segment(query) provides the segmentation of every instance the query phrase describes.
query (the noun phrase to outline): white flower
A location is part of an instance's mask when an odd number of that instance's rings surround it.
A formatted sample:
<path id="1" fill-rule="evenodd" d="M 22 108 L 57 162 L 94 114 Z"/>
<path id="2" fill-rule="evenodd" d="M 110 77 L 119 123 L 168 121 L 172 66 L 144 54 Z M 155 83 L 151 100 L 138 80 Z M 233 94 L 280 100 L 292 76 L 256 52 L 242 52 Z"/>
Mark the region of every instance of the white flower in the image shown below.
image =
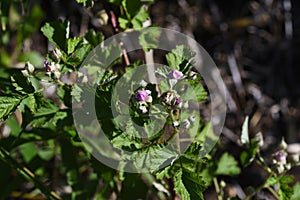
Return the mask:
<path id="1" fill-rule="evenodd" d="M 139 106 L 139 110 L 143 113 L 145 113 L 143 114 L 147 113 L 148 109 L 147 111 L 147 107 L 142 105 L 143 106 Z"/>
<path id="2" fill-rule="evenodd" d="M 147 95 L 151 95 L 151 91 L 150 90 L 146 90 Z"/>
<path id="3" fill-rule="evenodd" d="M 184 119 L 186 120 L 183 120 L 181 124 L 182 128 L 187 129 L 189 128 L 191 124 L 189 120 L 188 119 Z"/>
<path id="4" fill-rule="evenodd" d="M 179 126 L 179 122 L 178 121 L 174 121 L 173 124 L 174 127 L 178 127 Z"/>
<path id="5" fill-rule="evenodd" d="M 141 80 L 139 84 L 143 87 L 146 87 L 147 86 L 147 82 L 145 80 Z"/>
<path id="6" fill-rule="evenodd" d="M 149 95 L 146 100 L 147 103 L 152 103 L 153 99 L 152 96 Z"/>

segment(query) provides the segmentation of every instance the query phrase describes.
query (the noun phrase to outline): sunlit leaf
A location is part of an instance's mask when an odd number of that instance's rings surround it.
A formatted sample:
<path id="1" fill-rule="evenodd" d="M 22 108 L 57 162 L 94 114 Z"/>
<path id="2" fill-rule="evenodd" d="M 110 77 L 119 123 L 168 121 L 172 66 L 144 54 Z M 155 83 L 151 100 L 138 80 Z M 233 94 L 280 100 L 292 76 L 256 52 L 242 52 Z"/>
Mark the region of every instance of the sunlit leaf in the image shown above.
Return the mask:
<path id="1" fill-rule="evenodd" d="M 13 112 L 14 112 L 17 107 L 20 103 L 22 99 L 21 98 L 16 96 L 12 97 L 4 96 L 0 96 L 0 121 L 4 120 Z"/>
<path id="2" fill-rule="evenodd" d="M 218 163 L 217 168 L 215 174 L 222 175 L 238 175 L 240 173 L 240 169 L 237 162 L 234 158 L 234 157 L 228 154 L 229 153 L 224 153 L 220 159 Z"/>

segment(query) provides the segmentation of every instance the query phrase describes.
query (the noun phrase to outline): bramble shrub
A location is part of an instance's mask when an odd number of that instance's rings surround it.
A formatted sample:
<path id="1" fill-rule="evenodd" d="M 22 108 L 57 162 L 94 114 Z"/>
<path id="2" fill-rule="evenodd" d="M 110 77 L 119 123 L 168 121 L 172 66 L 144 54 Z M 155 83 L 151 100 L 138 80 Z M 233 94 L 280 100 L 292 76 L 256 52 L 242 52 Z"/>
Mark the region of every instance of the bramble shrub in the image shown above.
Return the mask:
<path id="1" fill-rule="evenodd" d="M 269 175 L 262 187 L 254 188 L 244 196 L 231 197 L 230 199 L 252 199 L 259 191 L 268 190 L 276 199 L 300 199 L 299 184 L 294 184 L 293 176 L 286 174 L 292 167 L 299 164 L 299 155 L 287 155 L 284 141 L 273 157 L 274 162 L 265 161 L 260 152 L 263 141 L 262 133 L 258 133 L 256 138 L 249 139 L 247 117 L 242 129 L 241 142 L 244 150 L 238 159 L 226 152 L 217 158 L 218 143 L 210 153 L 205 152 L 207 138 L 214 137 L 212 123 L 199 113 L 198 103 L 207 101 L 208 96 L 200 75 L 195 68 L 195 52 L 183 45 L 179 45 L 162 56 L 166 65 L 153 66 L 157 83 L 148 82 L 143 78 L 149 75 L 150 68 L 143 55 L 156 48 L 159 42 L 159 29 L 142 32 L 136 39 L 142 48 L 142 53 L 131 57 L 120 40 L 110 46 L 103 45 L 106 38 L 103 33 L 90 29 L 82 36 L 72 37 L 70 33 L 70 22 L 58 20 L 44 23 L 40 30 L 53 46 L 44 58 L 36 51 L 23 52 L 21 47 L 32 34 L 38 31 L 43 13 L 39 6 L 34 6 L 26 17 L 15 21 L 9 18 L 9 9 L 14 10 L 17 2 L 0 2 L 1 30 L 1 53 L 0 84 L 0 120 L 7 133 L 1 135 L 0 146 L 0 199 L 20 198 L 33 199 L 174 199 L 178 197 L 182 199 L 204 199 L 203 192 L 209 187 L 214 186 L 219 199 L 224 199 L 226 184 L 222 179 L 227 176 L 238 176 L 250 163 L 257 162 Z M 107 0 L 107 4 L 117 6 L 121 15 L 108 14 L 109 22 L 115 33 L 141 30 L 149 19 L 148 8 L 152 0 Z M 9 44 L 9 39 L 12 29 L 17 30 L 17 39 L 14 55 L 11 59 L 5 51 Z M 100 152 L 108 159 L 116 157 L 115 169 L 95 158 Z M 76 0 L 86 7 L 91 7 L 98 2 L 91 0 Z M 103 140 L 108 140 L 118 152 L 117 156 L 107 147 Z M 94 127 L 94 119 L 99 124 L 106 139 L 99 136 L 99 130 Z M 21 69 L 10 68 L 17 57 L 17 62 L 24 64 Z M 91 118 L 90 105 L 95 111 L 96 119 Z M 81 119 L 80 123 L 74 123 L 74 119 Z M 110 62 L 114 55 L 119 55 Z M 86 62 L 87 58 L 93 62 Z"/>

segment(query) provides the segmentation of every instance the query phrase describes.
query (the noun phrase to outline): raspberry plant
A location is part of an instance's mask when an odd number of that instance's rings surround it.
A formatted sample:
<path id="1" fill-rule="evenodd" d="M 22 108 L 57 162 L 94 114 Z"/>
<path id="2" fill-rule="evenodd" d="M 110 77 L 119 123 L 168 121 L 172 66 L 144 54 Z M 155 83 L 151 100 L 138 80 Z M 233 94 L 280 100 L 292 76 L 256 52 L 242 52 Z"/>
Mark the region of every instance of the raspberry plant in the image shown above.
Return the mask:
<path id="1" fill-rule="evenodd" d="M 238 176 L 244 168 L 256 161 L 268 173 L 268 177 L 262 186 L 253 190 L 244 199 L 250 199 L 261 190 L 268 189 L 276 199 L 299 199 L 299 184 L 292 185 L 293 177 L 286 174 L 293 166 L 299 165 L 299 155 L 291 155 L 291 159 L 287 159 L 286 147 L 282 146 L 273 156 L 275 162 L 271 164 L 266 162 L 260 153 L 263 137 L 258 133 L 259 140 L 250 140 L 246 119 L 240 139 L 244 149 L 240 156 L 240 162 L 227 152 L 216 157 L 219 144 L 206 156 L 202 156 L 206 135 L 213 135 L 211 123 L 200 116 L 190 104 L 207 101 L 207 93 L 201 83 L 202 79 L 195 69 L 193 60 L 196 53 L 184 46 L 178 46 L 163 56 L 166 64 L 156 68 L 155 73 L 160 81 L 158 84 L 148 83 L 144 80 L 135 79 L 134 75 L 139 66 L 146 61 L 142 56 L 132 60 L 121 44 L 101 50 L 106 60 L 113 54 L 122 55 L 105 69 L 92 66 L 85 73 L 79 70 L 88 55 L 109 36 L 89 28 L 82 36 L 72 36 L 69 19 L 46 22 L 40 30 L 53 47 L 44 58 L 36 52 L 22 52 L 21 47 L 40 26 L 40 19 L 43 15 L 41 8 L 35 6 L 22 22 L 25 26 L 16 26 L 19 31 L 14 57 L 20 57 L 18 61 L 25 66 L 21 69 L 8 68 L 13 62 L 6 53 L 1 54 L 1 61 L 0 76 L 0 119 L 9 129 L 9 134 L 0 140 L 0 183 L 1 189 L 0 198 L 17 198 L 25 194 L 30 198 L 63 199 L 174 199 L 203 199 L 203 192 L 213 184 L 219 199 L 225 199 L 224 190 L 226 183 L 221 179 L 227 176 Z M 103 151 L 94 140 L 89 140 L 90 147 L 83 144 L 74 124 L 74 115 L 86 116 L 86 123 L 91 122 L 87 115 L 76 111 L 76 105 L 83 108 L 87 104 L 85 96 L 90 90 L 89 84 L 91 75 L 97 76 L 92 83 L 99 86 L 90 94 L 95 94 L 95 107 L 98 121 L 101 125 L 107 138 L 121 153 L 122 159 L 135 160 L 130 167 L 137 169 L 148 167 L 150 173 L 126 173 L 121 162 L 117 171 L 105 165 L 92 156 L 90 149 Z M 105 11 L 114 34 L 124 31 L 138 30 L 145 26 L 145 22 L 149 19 L 148 9 L 153 0 L 107 0 Z M 1 44 L 4 48 L 9 44 L 5 39 L 9 36 L 8 8 L 16 6 L 10 2 L 1 2 Z M 157 46 L 159 32 L 145 32 L 137 38 L 145 53 Z M 86 7 L 92 7 L 99 2 L 91 0 L 76 0 Z M 190 141 L 189 146 L 181 146 L 181 137 L 185 133 Z M 128 103 L 130 117 L 123 115 L 122 105 Z M 148 69 L 143 67 L 138 77 L 144 77 Z M 145 127 L 146 132 L 141 132 L 134 124 Z M 135 90 L 127 91 L 124 85 L 131 85 Z M 123 101 L 121 93 L 129 97 L 129 102 Z M 148 152 L 150 157 L 140 156 L 142 152 Z M 163 149 L 173 140 L 176 141 L 167 149 Z M 123 85 L 117 86 L 119 80 L 123 80 Z M 115 100 L 116 104 L 112 108 L 111 100 Z M 118 11 L 118 16 L 114 12 L 113 5 Z M 112 109 L 118 114 L 113 116 Z M 241 199 L 237 196 L 231 199 Z"/>

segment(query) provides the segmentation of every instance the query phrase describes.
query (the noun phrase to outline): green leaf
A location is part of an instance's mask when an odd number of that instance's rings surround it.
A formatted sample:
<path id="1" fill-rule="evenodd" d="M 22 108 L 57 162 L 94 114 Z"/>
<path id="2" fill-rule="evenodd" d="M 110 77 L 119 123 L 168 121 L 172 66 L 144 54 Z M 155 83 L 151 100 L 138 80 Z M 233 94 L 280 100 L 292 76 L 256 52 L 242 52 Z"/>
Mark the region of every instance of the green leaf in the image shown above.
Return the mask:
<path id="1" fill-rule="evenodd" d="M 58 47 L 65 52 L 67 52 L 67 39 L 69 36 L 69 22 L 67 21 L 62 22 L 60 21 L 53 21 L 55 22 L 46 23 L 41 29 L 41 30 L 43 33 L 48 39 L 51 42 L 57 47 Z"/>
<path id="2" fill-rule="evenodd" d="M 15 111 L 15 110 L 20 103 L 22 99 L 21 98 L 16 96 L 12 97 L 4 96 L 0 96 L 0 121 L 7 119 L 8 116 Z"/>
<path id="3" fill-rule="evenodd" d="M 116 4 L 117 5 L 121 5 L 121 1 L 123 0 L 106 0 L 107 2 Z"/>
<path id="4" fill-rule="evenodd" d="M 147 168 L 152 172 L 153 172 L 159 169 L 159 167 L 169 160 L 175 160 L 178 155 L 174 150 L 169 150 L 168 148 L 164 148 L 160 146 L 151 146 L 146 149 L 141 151 L 135 151 L 132 156 L 132 160 L 134 160 L 134 164 L 137 169 L 146 168 Z M 144 152 L 147 151 L 146 153 Z"/>
<path id="5" fill-rule="evenodd" d="M 67 62 L 68 64 L 74 66 L 78 66 L 79 68 L 79 66 L 90 51 L 91 49 L 91 45 L 87 44 L 85 44 L 80 47 L 67 58 Z"/>
<path id="6" fill-rule="evenodd" d="M 241 154 L 240 159 L 241 163 L 244 167 L 247 166 L 253 162 L 257 153 L 259 149 L 258 144 L 257 146 L 257 142 L 253 142 L 249 144 L 247 151 L 243 151 Z"/>
<path id="7" fill-rule="evenodd" d="M 188 101 L 190 100 L 196 102 L 200 102 L 204 101 L 207 97 L 207 93 L 204 88 L 202 84 L 199 82 L 196 83 L 196 82 L 189 80 L 182 80 L 176 84 L 174 89 L 176 90 L 184 101 Z"/>
<path id="8" fill-rule="evenodd" d="M 287 183 L 292 183 L 294 181 L 294 177 L 291 175 L 285 175 L 281 177 L 280 176 L 279 182 L 284 184 Z"/>
<path id="9" fill-rule="evenodd" d="M 10 129 L 11 132 L 10 133 L 11 135 L 16 137 L 20 134 L 22 130 L 18 122 L 15 118 L 15 117 L 12 116 L 6 120 L 6 123 Z"/>
<path id="10" fill-rule="evenodd" d="M 32 65 L 36 67 L 42 64 L 40 63 L 43 63 L 43 59 L 42 55 L 38 52 L 34 51 L 29 51 L 31 52 L 26 52 L 21 55 L 20 54 L 19 61 L 23 61 L 24 62 L 29 61 Z"/>
<path id="11" fill-rule="evenodd" d="M 126 173 L 124 175 L 125 179 L 122 183 L 120 197 L 119 199 L 147 199 L 147 192 L 149 189 L 145 183 L 141 177 L 143 175 L 138 174 L 134 174 Z M 133 188 L 136 191 L 134 192 L 133 193 Z"/>
<path id="12" fill-rule="evenodd" d="M 68 116 L 67 112 L 61 111 L 57 111 L 59 112 L 56 112 L 52 120 L 51 119 L 51 123 L 55 126 L 57 126 L 57 124 L 59 121 L 64 119 Z M 66 126 L 66 124 L 63 125 Z"/>
<path id="13" fill-rule="evenodd" d="M 76 84 L 73 89 L 71 93 L 71 94 L 76 101 L 79 102 L 80 102 L 81 96 L 81 94 L 83 90 Z"/>
<path id="14" fill-rule="evenodd" d="M 243 151 L 240 156 L 240 160 L 242 165 L 245 166 L 249 165 L 254 159 L 255 158 L 251 156 L 248 152 L 244 151 Z"/>
<path id="15" fill-rule="evenodd" d="M 37 108 L 37 105 L 36 100 L 34 94 L 29 94 L 29 96 L 25 99 L 22 101 L 22 104 L 26 105 L 30 110 L 32 112 L 36 112 Z"/>
<path id="16" fill-rule="evenodd" d="M 39 117 L 51 114 L 55 114 L 59 109 L 59 108 L 55 103 L 50 101 L 43 102 L 43 105 L 38 109 L 36 113 L 34 113 L 34 117 Z"/>
<path id="17" fill-rule="evenodd" d="M 200 200 L 204 199 L 202 192 L 205 190 L 205 183 L 200 176 L 192 172 L 186 171 L 181 169 L 179 170 L 178 170 L 174 177 L 174 188 L 176 192 L 180 195 L 182 200 Z"/>
<path id="18" fill-rule="evenodd" d="M 16 73 L 18 74 L 14 74 L 11 78 L 12 84 L 15 88 L 16 90 L 21 92 L 24 93 L 33 93 L 35 90 L 31 83 L 29 78 L 25 77 L 20 73 Z"/>
<path id="19" fill-rule="evenodd" d="M 123 29 L 125 29 L 129 27 L 130 26 L 130 22 L 125 16 L 121 16 L 118 18 L 119 26 Z"/>
<path id="20" fill-rule="evenodd" d="M 201 173 L 201 178 L 202 176 L 205 183 L 205 184 L 208 188 L 212 183 L 213 177 L 214 179 L 213 175 L 208 168 L 204 169 Z"/>
<path id="21" fill-rule="evenodd" d="M 277 177 L 269 177 L 266 182 L 268 186 L 269 185 L 272 186 L 278 183 L 279 183 L 279 178 Z"/>
<path id="22" fill-rule="evenodd" d="M 147 20 L 149 16 L 147 11 L 145 7 L 143 7 L 145 6 L 141 7 L 138 13 L 132 18 L 131 22 L 133 26 L 134 29 L 138 29 L 143 27 L 143 23 Z"/>
<path id="23" fill-rule="evenodd" d="M 278 192 L 279 195 L 281 200 L 290 200 L 292 195 L 293 195 L 293 187 L 292 189 L 289 185 L 285 184 L 280 184 Z"/>
<path id="24" fill-rule="evenodd" d="M 141 35 L 139 37 L 139 42 L 141 46 L 142 46 L 145 51 L 148 51 L 149 49 L 156 48 L 158 44 L 158 38 L 160 35 L 160 30 L 155 28 L 151 28 L 144 31 L 142 31 Z"/>
<path id="25" fill-rule="evenodd" d="M 249 144 L 250 140 L 249 139 L 249 128 L 248 126 L 249 122 L 249 118 L 247 115 L 246 117 L 243 124 L 242 128 L 241 137 L 241 143 L 245 145 L 245 144 Z"/>
<path id="26" fill-rule="evenodd" d="M 68 107 L 72 107 L 72 95 L 71 97 L 72 86 L 70 85 L 62 85 L 64 86 L 59 86 L 57 89 L 57 94 L 59 98 L 65 105 L 66 106 Z"/>
<path id="27" fill-rule="evenodd" d="M 67 178 L 67 182 L 72 188 L 72 199 L 87 199 L 85 189 L 81 175 L 79 172 L 79 168 L 77 160 L 78 157 L 72 144 L 69 139 L 61 139 L 61 149 L 62 161 L 64 165 L 65 169 L 65 173 Z"/>
<path id="28" fill-rule="evenodd" d="M 79 3 L 84 3 L 82 4 L 86 7 L 92 7 L 94 5 L 94 1 L 92 0 L 75 0 Z"/>
<path id="29" fill-rule="evenodd" d="M 90 44 L 95 47 L 99 44 L 104 40 L 104 35 L 100 32 L 95 33 L 95 31 L 91 29 L 89 29 L 87 33 L 86 33 L 84 37 L 85 37 L 85 38 L 89 43 Z"/>
<path id="30" fill-rule="evenodd" d="M 202 177 L 192 172 L 187 171 L 183 171 L 182 178 L 184 184 L 186 188 L 190 195 L 190 199 L 193 200 L 199 200 L 204 199 L 202 192 L 205 190 L 205 183 L 202 179 Z"/>
<path id="31" fill-rule="evenodd" d="M 34 77 L 30 77 L 28 78 L 35 91 L 39 91 L 37 90 L 41 89 L 41 87 L 40 83 L 38 79 Z"/>
<path id="32" fill-rule="evenodd" d="M 291 200 L 299 200 L 300 198 L 300 183 L 296 183 L 298 184 L 295 184 L 293 188 L 294 192 L 292 196 L 291 195 Z"/>
<path id="33" fill-rule="evenodd" d="M 29 162 L 38 154 L 38 150 L 33 142 L 28 142 L 30 143 L 26 143 L 20 146 L 19 147 L 20 153 L 21 153 L 23 157 L 25 162 L 27 163 Z"/>
<path id="34" fill-rule="evenodd" d="M 130 19 L 135 15 L 137 14 L 140 9 L 140 0 L 122 0 L 122 5 L 126 13 L 128 18 Z"/>
<path id="35" fill-rule="evenodd" d="M 172 177 L 173 177 L 173 171 L 174 167 L 172 166 L 167 166 L 167 167 L 162 170 L 161 170 L 157 172 L 156 171 L 156 175 L 157 179 L 163 180 L 161 179 L 165 178 L 169 178 L 168 179 Z"/>
<path id="36" fill-rule="evenodd" d="M 75 38 L 71 38 L 67 40 L 67 53 L 69 54 L 73 53 L 76 48 L 82 41 L 82 39 L 77 37 L 73 37 Z"/>
<path id="37" fill-rule="evenodd" d="M 193 62 L 192 60 L 195 55 L 195 52 L 192 51 L 188 48 L 183 45 L 178 45 L 180 46 L 176 46 L 176 48 L 166 55 L 166 60 L 167 58 L 168 65 L 170 68 L 182 71 L 184 73 L 188 71 L 189 71 L 192 66 Z"/>
<path id="38" fill-rule="evenodd" d="M 179 171 L 175 174 L 174 179 L 174 189 L 176 192 L 176 193 L 180 195 L 182 200 L 190 200 L 190 195 L 185 186 L 182 180 L 182 170 L 177 170 Z"/>
<path id="39" fill-rule="evenodd" d="M 234 158 L 234 157 L 228 154 L 229 153 L 224 153 L 218 162 L 217 167 L 215 174 L 220 175 L 238 175 L 240 173 L 240 169 L 237 162 Z"/>
<path id="40" fill-rule="evenodd" d="M 53 157 L 55 154 L 53 149 L 49 148 L 41 148 L 43 149 L 39 149 L 38 154 L 40 158 L 46 161 L 50 161 Z"/>

